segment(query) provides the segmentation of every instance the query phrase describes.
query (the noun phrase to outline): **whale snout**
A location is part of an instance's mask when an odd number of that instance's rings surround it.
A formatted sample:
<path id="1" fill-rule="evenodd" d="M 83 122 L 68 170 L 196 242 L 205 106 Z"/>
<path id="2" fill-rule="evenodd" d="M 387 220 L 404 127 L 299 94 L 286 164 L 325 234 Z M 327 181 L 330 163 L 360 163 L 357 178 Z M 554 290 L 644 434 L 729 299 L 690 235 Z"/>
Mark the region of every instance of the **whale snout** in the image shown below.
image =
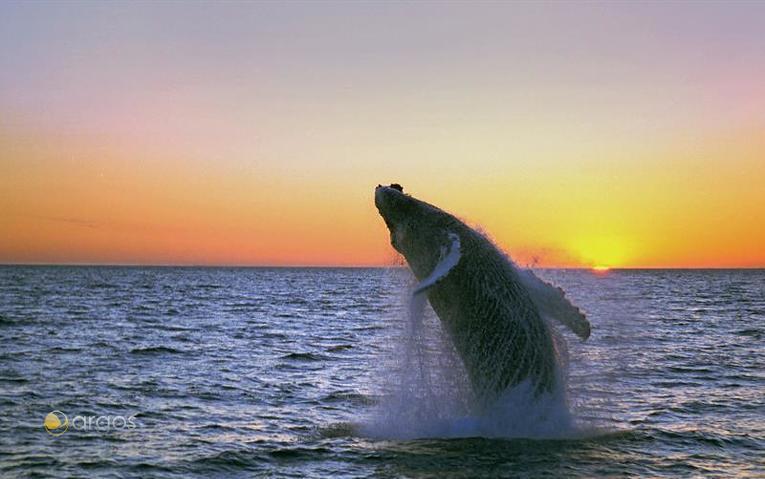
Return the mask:
<path id="1" fill-rule="evenodd" d="M 376 193 L 382 189 L 385 190 L 395 190 L 403 194 L 403 188 L 400 184 L 396 183 L 389 184 L 391 185 L 385 186 L 380 184 L 379 183 L 375 189 Z"/>
<path id="2" fill-rule="evenodd" d="M 375 204 L 382 216 L 386 217 L 391 214 L 402 200 L 404 196 L 402 187 L 398 184 L 393 183 L 389 186 L 385 186 L 378 184 L 375 190 Z"/>

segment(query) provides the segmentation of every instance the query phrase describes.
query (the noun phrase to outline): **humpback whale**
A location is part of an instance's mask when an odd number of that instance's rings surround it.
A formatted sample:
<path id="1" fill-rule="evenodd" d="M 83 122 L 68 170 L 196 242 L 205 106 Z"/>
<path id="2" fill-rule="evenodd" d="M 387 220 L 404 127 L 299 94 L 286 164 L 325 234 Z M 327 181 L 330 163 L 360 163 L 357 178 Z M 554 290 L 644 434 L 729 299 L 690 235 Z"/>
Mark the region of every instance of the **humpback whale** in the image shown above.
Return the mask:
<path id="1" fill-rule="evenodd" d="M 583 340 L 590 335 L 590 326 L 584 314 L 567 300 L 562 290 L 542 281 L 530 271 L 517 268 L 490 240 L 449 213 L 405 193 L 399 184 L 375 188 L 375 204 L 389 231 L 392 247 L 403 255 L 418 282 L 413 295 L 425 295 L 462 360 L 476 397 L 483 402 L 490 402 L 503 392 L 523 382 L 528 382 L 535 396 L 556 391 L 561 381 L 558 364 L 563 340 L 551 329 L 550 320 L 556 320 L 567 326 Z"/>

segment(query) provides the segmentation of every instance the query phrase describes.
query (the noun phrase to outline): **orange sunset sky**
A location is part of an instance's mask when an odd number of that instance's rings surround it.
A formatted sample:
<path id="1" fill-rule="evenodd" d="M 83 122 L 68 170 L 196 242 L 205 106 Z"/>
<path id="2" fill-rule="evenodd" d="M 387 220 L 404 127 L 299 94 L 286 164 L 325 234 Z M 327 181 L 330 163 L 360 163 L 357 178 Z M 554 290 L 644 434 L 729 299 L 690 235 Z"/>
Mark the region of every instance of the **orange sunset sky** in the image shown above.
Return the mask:
<path id="1" fill-rule="evenodd" d="M 765 267 L 765 4 L 759 2 L 417 3 L 149 3 L 3 2 L 0 6 L 0 263 L 202 264 L 207 265 L 390 265 L 397 260 L 373 203 L 373 188 L 379 183 L 401 182 L 407 192 L 437 205 L 484 229 L 521 264 L 576 267 Z"/>

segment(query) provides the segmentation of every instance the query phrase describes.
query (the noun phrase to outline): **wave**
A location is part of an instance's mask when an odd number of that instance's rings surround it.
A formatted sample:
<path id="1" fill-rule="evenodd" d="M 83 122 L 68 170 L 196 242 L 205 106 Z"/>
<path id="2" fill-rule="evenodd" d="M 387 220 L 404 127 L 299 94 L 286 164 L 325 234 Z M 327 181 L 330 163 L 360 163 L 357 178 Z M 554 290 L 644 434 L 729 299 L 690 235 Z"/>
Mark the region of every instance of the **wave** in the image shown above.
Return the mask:
<path id="1" fill-rule="evenodd" d="M 143 355 L 149 355 L 172 354 L 184 354 L 187 352 L 185 351 L 174 348 L 163 346 L 153 346 L 149 347 L 137 347 L 130 350 L 130 354 Z"/>
<path id="2" fill-rule="evenodd" d="M 298 361 L 319 361 L 329 359 L 322 355 L 313 353 L 303 352 L 294 352 L 282 356 L 281 358 L 284 359 Z"/>
<path id="3" fill-rule="evenodd" d="M 349 344 L 341 344 L 339 345 L 331 346 L 326 349 L 327 352 L 338 352 L 347 350 L 353 348 L 353 345 Z"/>

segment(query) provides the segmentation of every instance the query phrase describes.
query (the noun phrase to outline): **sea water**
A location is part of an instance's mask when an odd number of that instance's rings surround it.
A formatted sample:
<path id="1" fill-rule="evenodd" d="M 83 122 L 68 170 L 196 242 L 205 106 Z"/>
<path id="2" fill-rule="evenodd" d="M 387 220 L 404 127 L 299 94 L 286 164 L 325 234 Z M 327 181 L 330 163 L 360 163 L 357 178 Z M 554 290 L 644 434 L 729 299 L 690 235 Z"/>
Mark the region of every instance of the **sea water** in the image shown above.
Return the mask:
<path id="1" fill-rule="evenodd" d="M 587 312 L 593 330 L 586 343 L 562 330 L 568 346 L 567 409 L 572 417 L 537 428 L 538 421 L 517 422 L 528 402 L 510 397 L 497 411 L 476 415 L 471 409 L 471 393 L 459 360 L 426 303 L 410 302 L 411 278 L 405 269 L 322 269 L 0 266 L 0 474 L 4 477 L 227 477 L 271 475 L 281 477 L 483 477 L 523 475 L 531 477 L 656 476 L 763 477 L 765 469 L 765 270 L 625 270 L 596 273 L 584 270 L 540 270 L 538 275 L 566 289 L 567 296 Z M 67 428 L 46 429 L 42 422 L 54 411 L 67 421 Z"/>

